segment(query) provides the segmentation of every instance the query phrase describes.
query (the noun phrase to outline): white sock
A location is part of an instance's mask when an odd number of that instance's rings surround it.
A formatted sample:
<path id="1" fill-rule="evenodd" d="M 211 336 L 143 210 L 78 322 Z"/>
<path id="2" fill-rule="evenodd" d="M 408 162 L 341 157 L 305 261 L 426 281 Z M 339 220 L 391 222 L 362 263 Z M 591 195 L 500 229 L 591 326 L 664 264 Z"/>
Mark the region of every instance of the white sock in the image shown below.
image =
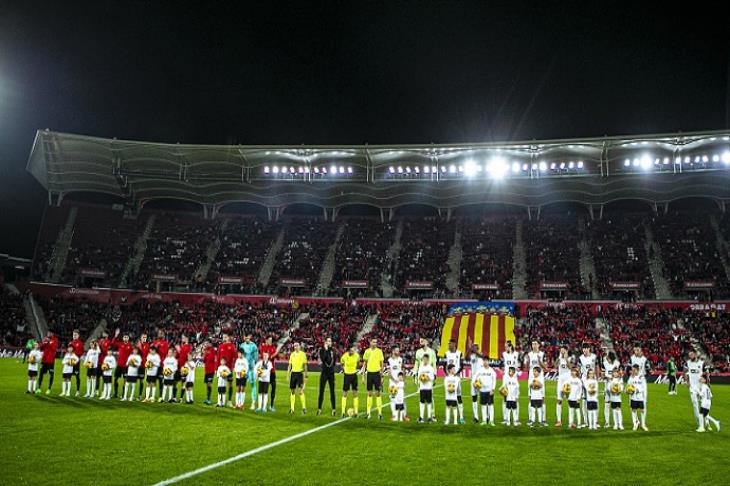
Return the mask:
<path id="1" fill-rule="evenodd" d="M 27 387 L 27 391 L 30 392 L 32 391 L 32 380 L 28 380 Z"/>
<path id="2" fill-rule="evenodd" d="M 562 410 L 562 405 L 563 404 L 559 403 L 557 404 L 556 405 L 556 418 L 557 416 L 556 422 L 561 422 Z"/>
<path id="3" fill-rule="evenodd" d="M 422 420 L 424 418 L 425 404 L 423 403 L 419 403 L 419 416 Z"/>
<path id="4" fill-rule="evenodd" d="M 633 426 L 637 426 L 638 425 L 637 412 L 634 410 L 631 411 L 632 422 Z"/>
<path id="5" fill-rule="evenodd" d="M 646 410 L 640 412 L 641 423 L 642 427 L 646 427 Z"/>
<path id="6" fill-rule="evenodd" d="M 428 403 L 426 409 L 427 407 L 428 418 L 433 417 L 435 412 L 434 413 L 434 408 L 433 403 Z"/>
<path id="7" fill-rule="evenodd" d="M 529 422 L 533 423 L 535 419 L 535 408 L 531 406 L 530 406 L 528 410 L 528 418 Z"/>
<path id="8" fill-rule="evenodd" d="M 132 383 L 131 385 L 131 389 L 130 400 L 133 400 L 135 395 L 136 385 L 136 383 Z"/>
<path id="9" fill-rule="evenodd" d="M 157 387 L 153 385 L 152 389 L 151 390 L 151 399 L 154 400 L 155 400 L 156 396 Z"/>
<path id="10" fill-rule="evenodd" d="M 492 423 L 492 425 L 495 421 L 494 409 L 494 405 L 489 405 L 488 411 L 490 423 Z"/>
<path id="11" fill-rule="evenodd" d="M 545 421 L 545 409 L 544 404 L 543 406 L 539 408 L 537 412 L 538 416 L 538 422 L 540 423 L 544 423 Z"/>
<path id="12" fill-rule="evenodd" d="M 519 402 L 516 402 L 516 407 L 513 411 L 515 424 L 519 422 L 519 417 L 520 407 Z"/>
<path id="13" fill-rule="evenodd" d="M 572 425 L 574 424 L 573 418 L 574 416 L 574 409 L 570 407 L 569 408 L 568 412 L 569 424 Z"/>
<path id="14" fill-rule="evenodd" d="M 149 386 L 145 388 L 145 400 L 149 400 L 150 398 L 151 390 Z"/>
<path id="15" fill-rule="evenodd" d="M 608 427 L 610 426 L 610 414 L 609 412 L 610 408 L 610 404 L 607 400 L 604 405 L 604 410 L 605 426 Z"/>
<path id="16" fill-rule="evenodd" d="M 484 422 L 486 423 L 488 419 L 487 416 L 487 405 L 483 405 L 481 406 L 482 412 L 482 422 Z M 478 416 L 476 415 L 475 416 L 478 420 Z"/>
<path id="17" fill-rule="evenodd" d="M 458 403 L 457 410 L 458 410 L 459 418 L 460 416 L 463 420 L 465 418 L 464 415 L 464 408 L 463 403 Z"/>
<path id="18" fill-rule="evenodd" d="M 452 407 L 446 407 L 446 413 L 445 424 L 448 425 L 450 424 L 451 408 Z"/>
<path id="19" fill-rule="evenodd" d="M 580 408 L 579 408 L 575 410 L 576 420 L 578 426 L 581 426 L 583 422 L 582 419 L 581 412 Z"/>
<path id="20" fill-rule="evenodd" d="M 473 417 L 477 419 L 478 421 L 478 407 L 477 396 L 472 396 L 472 405 Z M 482 414 L 484 417 L 484 412 Z"/>
<path id="21" fill-rule="evenodd" d="M 509 422 L 508 410 L 507 409 L 506 404 L 504 401 L 502 406 L 503 416 L 503 421 L 505 422 Z"/>

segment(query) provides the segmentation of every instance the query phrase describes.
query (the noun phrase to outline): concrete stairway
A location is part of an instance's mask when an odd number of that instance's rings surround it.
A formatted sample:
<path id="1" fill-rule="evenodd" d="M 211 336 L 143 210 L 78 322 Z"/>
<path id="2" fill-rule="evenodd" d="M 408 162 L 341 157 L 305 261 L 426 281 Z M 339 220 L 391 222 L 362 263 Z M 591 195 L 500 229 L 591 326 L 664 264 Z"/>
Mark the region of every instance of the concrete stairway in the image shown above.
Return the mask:
<path id="1" fill-rule="evenodd" d="M 107 329 L 108 324 L 106 318 L 102 318 L 97 326 L 92 331 L 88 337 L 85 342 L 85 347 L 88 348 L 92 340 L 98 340 L 101 336 L 103 332 Z"/>
<path id="2" fill-rule="evenodd" d="M 28 322 L 35 337 L 39 339 L 46 335 L 48 331 L 48 326 L 43 309 L 35 300 L 30 293 L 26 299 L 25 297 L 23 304 L 26 316 L 26 322 Z"/>
<path id="3" fill-rule="evenodd" d="M 221 240 L 220 235 L 227 227 L 230 220 L 224 219 L 220 227 L 220 232 L 217 238 L 210 243 L 206 253 L 206 259 L 199 267 L 192 277 L 194 280 L 199 274 L 206 280 L 211 267 L 217 256 L 221 246 Z"/>
<path id="4" fill-rule="evenodd" d="M 661 255 L 661 248 L 654 240 L 651 228 L 647 225 L 645 228 L 645 249 L 649 265 L 650 272 L 654 285 L 656 298 L 660 300 L 670 300 L 676 297 L 672 295 L 669 284 L 664 275 L 664 264 Z M 651 250 L 653 247 L 653 258 Z"/>
<path id="5" fill-rule="evenodd" d="M 721 233 L 718 222 L 714 215 L 710 217 L 710 223 L 714 230 L 716 239 L 716 246 L 721 259 L 726 276 L 726 277 L 730 282 L 730 254 L 728 244 Z"/>
<path id="6" fill-rule="evenodd" d="M 343 233 L 345 228 L 345 223 L 341 223 L 337 228 L 334 241 L 329 248 L 322 265 L 318 279 L 316 294 L 322 295 L 326 295 L 331 284 L 335 270 L 336 252 Z"/>
<path id="7" fill-rule="evenodd" d="M 393 242 L 387 253 L 387 268 L 392 268 L 397 270 L 399 256 L 401 248 L 401 241 L 404 223 L 401 218 L 396 226 L 396 230 Z M 383 297 L 388 298 L 392 298 L 394 291 L 394 284 L 395 272 L 391 276 L 388 271 L 384 271 L 381 276 L 381 280 L 380 284 Z"/>
<path id="8" fill-rule="evenodd" d="M 280 251 L 283 245 L 285 236 L 286 224 L 283 224 L 276 239 L 272 244 L 267 253 L 258 275 L 258 282 L 263 285 L 264 288 L 267 287 L 276 262 L 276 258 Z"/>
<path id="9" fill-rule="evenodd" d="M 77 215 L 78 210 L 76 207 L 72 207 L 69 212 L 65 226 L 59 235 L 54 246 L 51 258 L 52 263 L 47 274 L 45 276 L 46 281 L 56 283 L 60 281 L 65 267 L 69 249 L 73 236 L 75 220 Z"/>
<path id="10" fill-rule="evenodd" d="M 290 326 L 286 334 L 280 338 L 277 342 L 277 354 L 289 340 L 293 332 L 300 327 L 302 320 L 309 318 L 309 313 L 305 312 L 302 312 L 295 317 Z"/>
<path id="11" fill-rule="evenodd" d="M 153 214 L 149 216 L 143 231 L 135 243 L 133 255 L 130 257 L 120 278 L 120 288 L 127 288 L 131 280 L 132 280 L 136 277 L 139 270 L 146 251 L 147 241 L 155 224 L 156 216 L 157 215 Z"/>
<path id="12" fill-rule="evenodd" d="M 527 279 L 526 264 L 526 256 L 522 237 L 523 231 L 523 220 L 518 220 L 516 225 L 515 236 L 515 243 L 513 247 L 513 265 L 512 288 L 512 299 L 527 299 L 528 297 L 526 286 Z"/>
<path id="13" fill-rule="evenodd" d="M 447 289 L 452 296 L 459 296 L 460 270 L 462 255 L 461 233 L 459 228 L 457 228 L 454 237 L 454 242 L 450 249 L 447 261 L 450 269 L 445 282 Z"/>
<path id="14" fill-rule="evenodd" d="M 703 343 L 698 340 L 694 335 L 690 334 L 690 341 L 693 347 L 697 352 L 699 358 L 708 363 L 712 362 Z M 683 318 L 678 318 L 676 324 L 678 329 L 687 330 L 685 323 Z M 681 368 L 682 364 L 677 362 L 677 366 Z"/>
<path id="15" fill-rule="evenodd" d="M 580 217 L 578 220 L 578 229 L 580 237 L 579 247 L 580 251 L 579 269 L 583 286 L 591 291 L 591 297 L 598 300 L 601 296 L 597 287 L 597 278 L 595 270 L 595 266 L 592 254 L 590 242 L 587 235 L 584 218 Z M 593 276 L 592 281 L 592 285 L 589 285 L 591 275 Z"/>
<path id="16" fill-rule="evenodd" d="M 602 318 L 595 318 L 594 322 L 597 329 L 600 333 L 601 340 L 604 348 L 608 351 L 614 351 L 614 345 L 612 340 L 610 336 L 610 331 L 608 323 Z"/>
<path id="17" fill-rule="evenodd" d="M 379 315 L 376 311 L 375 313 L 368 315 L 365 320 L 362 327 L 358 333 L 356 338 L 355 343 L 359 343 L 373 328 L 378 319 Z"/>

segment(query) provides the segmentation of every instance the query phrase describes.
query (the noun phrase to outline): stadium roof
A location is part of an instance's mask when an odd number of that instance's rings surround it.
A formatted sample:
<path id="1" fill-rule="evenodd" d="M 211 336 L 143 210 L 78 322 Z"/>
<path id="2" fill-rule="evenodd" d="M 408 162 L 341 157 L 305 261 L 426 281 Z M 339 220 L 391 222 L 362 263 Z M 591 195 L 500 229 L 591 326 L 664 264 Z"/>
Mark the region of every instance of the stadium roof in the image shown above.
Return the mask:
<path id="1" fill-rule="evenodd" d="M 389 209 L 407 204 L 424 204 L 444 208 L 483 203 L 503 203 L 534 207 L 564 201 L 603 204 L 622 199 L 641 199 L 654 204 L 686 197 L 709 197 L 721 201 L 730 200 L 730 131 L 721 131 L 556 140 L 467 144 L 296 146 L 204 145 L 157 143 L 111 139 L 38 130 L 26 167 L 52 196 L 78 192 L 104 193 L 125 198 L 129 204 L 140 206 L 150 200 L 166 198 L 189 200 L 214 209 L 235 202 L 257 203 L 273 209 L 296 203 L 309 203 L 330 209 L 352 204 L 366 204 Z"/>

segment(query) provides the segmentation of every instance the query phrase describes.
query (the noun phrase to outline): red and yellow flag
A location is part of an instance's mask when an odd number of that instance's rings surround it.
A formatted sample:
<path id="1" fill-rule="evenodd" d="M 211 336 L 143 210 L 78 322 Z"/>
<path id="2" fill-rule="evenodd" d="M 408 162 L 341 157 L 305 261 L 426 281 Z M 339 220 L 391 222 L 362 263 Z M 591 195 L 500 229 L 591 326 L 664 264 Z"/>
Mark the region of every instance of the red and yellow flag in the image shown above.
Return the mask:
<path id="1" fill-rule="evenodd" d="M 448 349 L 449 340 L 455 340 L 458 348 L 466 358 L 472 344 L 476 344 L 483 355 L 490 359 L 500 359 L 505 346 L 505 342 L 509 340 L 515 343 L 514 326 L 514 317 L 509 315 L 493 313 L 466 313 L 447 317 L 442 328 L 441 340 L 438 355 L 443 357 Z"/>

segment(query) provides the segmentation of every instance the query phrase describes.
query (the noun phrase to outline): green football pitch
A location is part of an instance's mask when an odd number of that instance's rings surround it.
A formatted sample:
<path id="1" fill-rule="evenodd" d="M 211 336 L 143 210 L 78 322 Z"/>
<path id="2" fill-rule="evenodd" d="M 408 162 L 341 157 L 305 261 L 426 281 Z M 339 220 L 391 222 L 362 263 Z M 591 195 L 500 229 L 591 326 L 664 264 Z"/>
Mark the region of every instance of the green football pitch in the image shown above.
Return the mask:
<path id="1" fill-rule="evenodd" d="M 262 414 L 201 405 L 205 393 L 200 374 L 197 378 L 195 406 L 60 398 L 60 378 L 55 381 L 52 395 L 25 395 L 26 367 L 13 358 L 0 361 L 0 484 L 146 485 L 155 484 L 254 450 L 248 456 L 179 481 L 183 484 L 383 484 L 412 483 L 435 484 L 518 483 L 627 484 L 727 484 L 730 471 L 728 432 L 696 433 L 687 388 L 680 387 L 678 396 L 667 396 L 665 386 L 650 386 L 647 432 L 631 430 L 629 408 L 624 404 L 625 431 L 540 428 L 471 425 L 470 397 L 465 397 L 467 425 L 443 426 L 443 389 L 435 389 L 438 424 L 391 423 L 389 407 L 385 407 L 383 422 L 361 418 L 342 420 L 330 417 L 328 404 L 324 416 L 316 417 L 317 375 L 312 372 L 306 387 L 308 415 L 287 415 L 289 399 L 281 372 L 275 413 Z M 712 415 L 730 426 L 730 387 L 715 385 Z M 407 400 L 410 417 L 417 417 L 418 403 L 416 394 Z M 549 422 L 554 424 L 554 399 L 547 400 Z M 521 400 L 522 422 L 527 420 L 527 400 Z M 496 400 L 497 418 L 501 418 L 501 399 Z M 409 380 L 407 393 L 414 393 L 417 387 Z M 549 383 L 548 397 L 554 396 L 554 383 Z M 360 400 L 361 411 L 365 404 L 364 393 Z M 599 424 L 604 423 L 601 405 Z"/>

